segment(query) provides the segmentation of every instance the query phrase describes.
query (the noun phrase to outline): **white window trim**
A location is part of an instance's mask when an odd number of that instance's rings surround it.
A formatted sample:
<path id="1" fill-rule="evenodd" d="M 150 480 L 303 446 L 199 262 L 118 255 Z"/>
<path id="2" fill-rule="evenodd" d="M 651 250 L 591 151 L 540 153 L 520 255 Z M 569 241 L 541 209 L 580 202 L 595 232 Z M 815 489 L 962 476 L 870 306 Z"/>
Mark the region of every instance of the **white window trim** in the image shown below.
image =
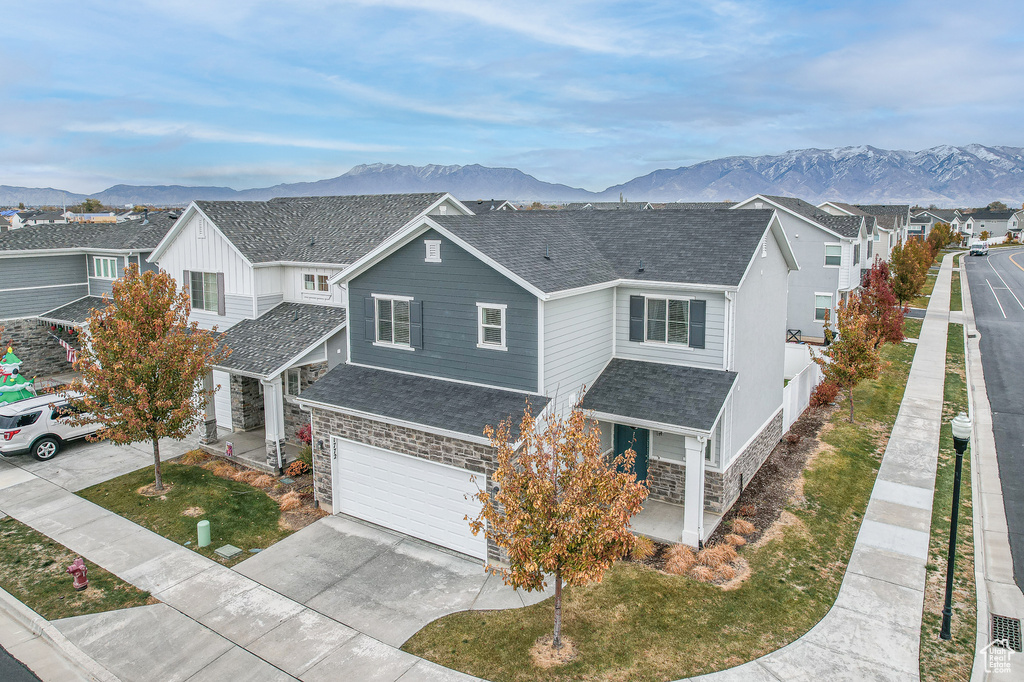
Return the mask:
<path id="1" fill-rule="evenodd" d="M 303 272 L 302 275 L 302 291 L 306 293 L 317 293 L 317 281 L 315 273 Z M 306 278 L 311 276 L 312 280 L 312 288 L 306 289 Z"/>
<path id="2" fill-rule="evenodd" d="M 283 381 L 284 395 L 294 397 L 298 397 L 301 393 L 301 368 L 287 368 L 284 373 Z M 291 393 L 289 389 L 289 377 L 292 372 L 295 372 L 297 377 L 297 392 Z"/>
<path id="3" fill-rule="evenodd" d="M 94 273 L 93 278 L 111 281 L 118 279 L 117 272 L 117 257 L 101 256 L 93 256 L 94 261 L 93 265 Z M 102 261 L 107 261 L 111 262 L 111 270 L 112 276 L 105 276 L 100 273 L 100 268 L 99 263 Z"/>
<path id="4" fill-rule="evenodd" d="M 412 302 L 414 298 L 410 296 L 381 294 L 372 293 L 371 297 L 375 299 L 374 304 L 374 327 L 375 337 L 374 346 L 411 351 L 417 350 L 409 344 L 399 344 L 391 342 L 379 340 L 379 300 Z"/>
<path id="5" fill-rule="evenodd" d="M 665 347 L 677 349 L 684 349 L 689 351 L 696 350 L 689 344 L 690 338 L 690 315 L 689 302 L 697 298 L 692 295 L 673 295 L 640 293 L 645 297 L 644 310 L 644 326 L 642 343 L 653 345 L 659 347 Z M 674 300 L 687 301 L 687 344 L 671 343 L 667 341 L 648 340 L 648 300 L 653 299 L 666 300 L 666 310 L 668 300 Z"/>
<path id="6" fill-rule="evenodd" d="M 441 240 L 426 239 L 424 240 L 425 248 L 425 262 L 430 263 L 442 263 L 441 252 Z M 432 247 L 436 255 L 431 255 Z"/>
<path id="7" fill-rule="evenodd" d="M 826 243 L 824 246 L 824 252 L 823 267 L 830 268 L 842 268 L 843 252 L 842 244 Z M 839 264 L 831 265 L 827 263 L 829 256 L 829 247 L 839 247 L 839 256 L 840 262 Z"/>
<path id="8" fill-rule="evenodd" d="M 816 312 L 818 308 L 817 301 L 817 296 L 829 296 L 830 304 L 828 308 L 830 321 L 834 322 L 831 313 L 833 312 L 835 305 L 835 294 L 832 292 L 815 292 L 814 295 L 813 307 L 814 311 L 814 321 L 818 323 L 823 323 L 826 321 L 817 319 Z"/>
<path id="9" fill-rule="evenodd" d="M 211 309 L 205 307 L 205 298 L 206 292 L 205 275 L 214 275 L 215 282 L 218 278 L 217 277 L 218 273 L 206 271 L 192 270 L 190 273 L 189 289 L 190 287 L 190 303 L 192 303 L 192 311 L 195 312 L 211 313 L 209 314 L 219 315 L 219 307 L 215 307 Z M 203 285 L 203 307 L 198 307 L 194 304 L 192 296 L 192 284 L 191 279 L 193 274 L 197 274 L 202 275 Z M 218 300 L 220 295 L 218 290 Z"/>
<path id="10" fill-rule="evenodd" d="M 477 347 L 483 349 L 502 351 L 507 351 L 506 323 L 507 321 L 507 304 L 498 304 L 477 302 L 478 314 L 478 338 Z M 484 343 L 484 333 L 483 312 L 484 308 L 501 309 L 501 344 L 499 345 Z"/>

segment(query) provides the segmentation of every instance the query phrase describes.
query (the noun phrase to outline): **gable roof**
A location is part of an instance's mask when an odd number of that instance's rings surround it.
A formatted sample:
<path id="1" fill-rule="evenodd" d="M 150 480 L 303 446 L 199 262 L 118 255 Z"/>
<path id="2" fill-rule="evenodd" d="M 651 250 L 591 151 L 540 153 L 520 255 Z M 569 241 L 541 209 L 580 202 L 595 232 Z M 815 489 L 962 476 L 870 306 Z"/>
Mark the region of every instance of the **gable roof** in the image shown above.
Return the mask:
<path id="1" fill-rule="evenodd" d="M 564 210 L 599 210 L 603 211 L 610 210 L 646 210 L 652 208 L 649 202 L 627 202 L 573 202 L 565 205 Z"/>
<path id="2" fill-rule="evenodd" d="M 876 217 L 881 228 L 891 230 L 905 223 L 909 217 L 910 213 L 910 205 L 898 204 L 889 205 L 884 204 L 880 205 L 855 205 L 860 209 L 871 215 Z"/>
<path id="3" fill-rule="evenodd" d="M 477 215 L 495 210 L 517 210 L 508 200 L 502 199 L 493 199 L 485 200 L 480 199 L 476 200 L 460 200 L 461 203 Z"/>
<path id="4" fill-rule="evenodd" d="M 751 200 L 761 198 L 802 218 L 806 221 L 823 228 L 841 237 L 856 238 L 859 234 L 862 218 L 858 216 L 836 216 L 821 209 L 799 198 L 770 195 L 756 195 L 750 199 L 735 205 L 735 208 L 745 204 L 749 204 Z"/>
<path id="5" fill-rule="evenodd" d="M 1018 210 L 1011 209 L 995 211 L 997 210 L 983 209 L 978 209 L 965 217 L 969 218 L 973 218 L 977 220 L 1009 220 Z"/>
<path id="6" fill-rule="evenodd" d="M 136 220 L 119 223 L 59 223 L 28 226 L 0 234 L 0 252 L 37 251 L 102 250 L 145 251 L 154 249 L 171 227 L 174 221 L 168 212 L 150 213 L 149 221 Z"/>
<path id="7" fill-rule="evenodd" d="M 826 203 L 846 212 L 851 215 L 867 216 L 869 214 L 854 205 L 842 202 L 834 201 L 826 201 L 822 205 Z"/>
<path id="8" fill-rule="evenodd" d="M 493 212 L 484 216 L 431 216 L 430 221 L 542 292 L 551 293 L 619 280 L 681 283 L 717 287 L 738 287 L 773 218 L 774 210 L 731 211 L 695 210 L 689 211 L 549 211 Z"/>
<path id="9" fill-rule="evenodd" d="M 736 202 L 730 201 L 721 201 L 717 202 L 669 202 L 662 204 L 652 205 L 652 207 L 659 209 L 693 210 L 694 209 L 728 209 L 736 205 Z"/>
<path id="10" fill-rule="evenodd" d="M 291 262 L 344 264 L 353 262 L 418 216 L 451 195 L 441 192 L 433 193 L 274 198 L 268 201 L 195 201 L 156 250 L 151 259 L 158 258 L 191 216 L 193 207 L 201 211 L 249 263 Z"/>

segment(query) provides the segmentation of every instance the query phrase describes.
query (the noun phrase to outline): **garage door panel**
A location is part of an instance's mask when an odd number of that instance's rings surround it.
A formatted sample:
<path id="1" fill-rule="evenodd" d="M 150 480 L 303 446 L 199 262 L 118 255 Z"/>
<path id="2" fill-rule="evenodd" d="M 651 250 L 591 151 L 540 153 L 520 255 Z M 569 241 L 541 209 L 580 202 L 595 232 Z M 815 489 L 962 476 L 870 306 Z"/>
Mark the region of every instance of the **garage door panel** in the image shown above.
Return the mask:
<path id="1" fill-rule="evenodd" d="M 342 439 L 335 437 L 335 488 L 338 492 L 338 511 L 483 559 L 487 555 L 485 538 L 473 536 L 465 516 L 475 517 L 479 510 L 479 503 L 467 497 L 477 491 L 478 485 L 472 479 L 481 477 L 468 471 Z"/>

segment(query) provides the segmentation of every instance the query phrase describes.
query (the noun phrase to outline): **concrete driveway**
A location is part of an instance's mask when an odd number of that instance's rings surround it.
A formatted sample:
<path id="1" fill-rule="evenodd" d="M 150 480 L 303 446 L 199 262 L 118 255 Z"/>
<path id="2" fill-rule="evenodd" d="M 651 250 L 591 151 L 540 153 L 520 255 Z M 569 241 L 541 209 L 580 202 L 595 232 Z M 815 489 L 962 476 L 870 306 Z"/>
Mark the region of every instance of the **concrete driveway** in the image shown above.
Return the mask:
<path id="1" fill-rule="evenodd" d="M 108 441 L 94 442 L 80 440 L 66 443 L 57 456 L 46 462 L 37 461 L 28 454 L 9 457 L 5 461 L 26 470 L 67 490 L 74 492 L 153 464 L 152 445 L 141 443 L 124 446 L 116 446 Z M 196 448 L 197 436 L 191 436 L 181 441 L 162 439 L 160 444 L 162 462 Z"/>
<path id="2" fill-rule="evenodd" d="M 449 553 L 432 545 L 342 516 L 331 516 L 320 520 L 234 567 L 236 571 L 284 595 L 384 643 L 398 647 L 425 625 L 444 615 L 468 609 L 479 610 L 520 607 L 537 603 L 550 594 L 517 591 L 504 586 L 500 578 L 486 574 L 480 562 Z"/>

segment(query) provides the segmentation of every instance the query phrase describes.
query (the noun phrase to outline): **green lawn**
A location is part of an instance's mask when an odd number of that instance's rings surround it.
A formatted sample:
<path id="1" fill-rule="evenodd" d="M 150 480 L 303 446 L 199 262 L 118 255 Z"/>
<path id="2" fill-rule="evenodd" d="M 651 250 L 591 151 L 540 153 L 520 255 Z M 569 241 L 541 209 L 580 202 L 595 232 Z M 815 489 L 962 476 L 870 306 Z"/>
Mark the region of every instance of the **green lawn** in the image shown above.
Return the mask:
<path id="1" fill-rule="evenodd" d="M 923 323 L 922 319 L 908 317 L 904 317 L 904 336 L 908 338 L 919 338 Z"/>
<path id="2" fill-rule="evenodd" d="M 960 272 L 954 271 L 952 275 L 950 306 L 950 311 L 963 311 Z"/>
<path id="3" fill-rule="evenodd" d="M 856 424 L 848 424 L 842 402 L 823 432 L 822 439 L 831 446 L 822 450 L 805 471 L 802 500 L 791 500 L 785 510 L 797 520 L 759 547 L 740 550 L 752 569 L 749 579 L 731 592 L 684 577 L 667 575 L 632 563 L 617 563 L 600 584 L 566 589 L 563 600 L 564 634 L 576 642 L 580 658 L 563 666 L 544 670 L 533 667 L 528 651 L 538 637 L 552 631 L 552 600 L 523 609 L 456 613 L 432 622 L 409 640 L 402 649 L 452 668 L 492 680 L 669 680 L 729 668 L 774 650 L 801 636 L 824 616 L 835 601 L 873 484 L 887 435 L 898 411 L 915 347 L 910 344 L 885 346 L 883 354 L 890 363 L 878 380 L 862 383 L 855 392 Z"/>
<path id="4" fill-rule="evenodd" d="M 912 307 L 923 308 L 927 308 L 930 300 L 930 296 L 933 290 L 937 277 L 937 273 L 930 272 L 927 276 L 926 280 L 919 295 L 908 303 Z"/>
<path id="5" fill-rule="evenodd" d="M 949 642 L 939 639 L 945 585 L 955 459 L 950 421 L 960 411 L 967 411 L 968 398 L 965 379 L 963 325 L 950 324 L 948 330 L 942 428 L 940 434 L 938 469 L 933 504 L 929 558 L 927 565 L 926 594 L 921 637 L 921 677 L 925 680 L 969 681 L 971 677 L 976 633 L 976 603 L 970 469 L 970 449 L 964 454 L 954 582 L 952 638 Z"/>
<path id="6" fill-rule="evenodd" d="M 226 565 L 232 565 L 252 555 L 247 551 L 254 548 L 265 548 L 289 535 L 291 531 L 279 526 L 280 511 L 277 503 L 264 492 L 247 484 L 221 478 L 200 467 L 177 464 L 163 464 L 163 481 L 174 485 L 163 497 L 144 497 L 135 491 L 153 481 L 152 467 L 145 468 L 83 490 L 81 496 L 180 544 L 191 541 L 189 547 Z M 196 523 L 204 519 L 210 521 L 212 544 L 204 549 L 196 547 L 197 536 Z M 223 560 L 212 550 L 229 543 L 246 551 L 233 560 Z M 185 511 L 199 515 L 190 517 Z"/>
<path id="7" fill-rule="evenodd" d="M 1 587 L 46 619 L 50 620 L 138 606 L 153 602 L 148 593 L 139 590 L 105 570 L 87 561 L 89 588 L 77 593 L 72 587 L 72 578 L 65 570 L 78 556 L 69 549 L 10 517 L 0 521 L 0 582 Z"/>

